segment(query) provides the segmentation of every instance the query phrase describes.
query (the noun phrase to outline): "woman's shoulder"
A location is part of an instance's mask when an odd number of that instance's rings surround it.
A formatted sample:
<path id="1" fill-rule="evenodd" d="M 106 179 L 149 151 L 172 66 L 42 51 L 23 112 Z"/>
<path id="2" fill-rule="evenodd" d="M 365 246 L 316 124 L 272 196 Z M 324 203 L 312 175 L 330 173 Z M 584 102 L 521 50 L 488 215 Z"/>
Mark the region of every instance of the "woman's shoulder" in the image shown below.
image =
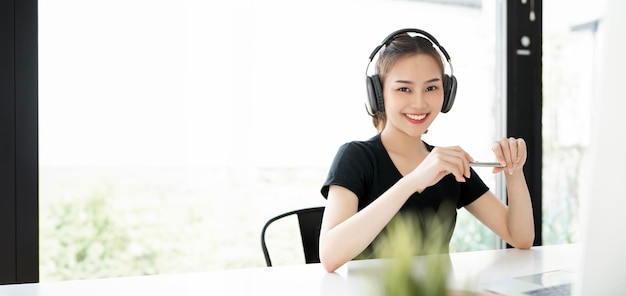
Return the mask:
<path id="1" fill-rule="evenodd" d="M 373 151 L 378 150 L 384 147 L 380 139 L 380 134 L 378 134 L 366 140 L 353 140 L 345 143 L 341 146 L 340 150 L 356 150 Z"/>
<path id="2" fill-rule="evenodd" d="M 381 153 L 385 153 L 384 146 L 383 147 L 379 134 L 366 140 L 354 140 L 347 142 L 343 143 L 339 148 L 336 155 L 336 159 L 349 159 L 352 161 L 356 161 L 358 162 L 375 159 L 381 156 Z"/>

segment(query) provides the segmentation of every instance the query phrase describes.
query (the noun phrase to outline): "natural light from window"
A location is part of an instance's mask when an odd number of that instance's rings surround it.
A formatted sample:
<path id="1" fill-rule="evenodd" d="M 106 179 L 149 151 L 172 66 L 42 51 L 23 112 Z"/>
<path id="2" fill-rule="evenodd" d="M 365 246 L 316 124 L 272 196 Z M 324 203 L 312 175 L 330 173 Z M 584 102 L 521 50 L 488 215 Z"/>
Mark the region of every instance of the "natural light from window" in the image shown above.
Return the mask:
<path id="1" fill-rule="evenodd" d="M 39 1 L 39 40 L 40 248 L 41 281 L 196 271 L 265 266 L 258 237 L 263 223 L 273 215 L 298 208 L 325 204 L 319 191 L 337 148 L 346 141 L 367 139 L 376 133 L 365 111 L 365 70 L 370 52 L 392 31 L 409 26 L 432 33 L 451 55 L 459 87 L 453 111 L 440 115 L 424 140 L 434 145 L 461 145 L 477 159 L 492 161 L 491 142 L 499 138 L 497 120 L 501 107 L 496 99 L 496 1 L 473 5 L 438 4 L 418 1 L 286 1 L 114 0 L 100 1 Z M 461 211 L 451 249 L 456 251 L 495 248 L 494 236 Z M 493 190 L 497 181 L 488 170 L 478 172 Z"/>

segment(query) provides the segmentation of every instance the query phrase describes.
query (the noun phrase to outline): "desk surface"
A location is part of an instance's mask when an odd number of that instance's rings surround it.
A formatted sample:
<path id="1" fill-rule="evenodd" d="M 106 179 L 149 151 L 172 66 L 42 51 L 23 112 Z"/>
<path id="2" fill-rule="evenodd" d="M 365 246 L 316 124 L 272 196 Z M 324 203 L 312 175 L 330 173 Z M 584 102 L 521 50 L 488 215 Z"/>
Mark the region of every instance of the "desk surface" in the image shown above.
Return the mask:
<path id="1" fill-rule="evenodd" d="M 32 296 L 39 295 L 67 296 L 80 295 L 257 295 L 375 295 L 371 289 L 371 283 L 376 281 L 371 272 L 365 272 L 381 267 L 385 260 L 359 260 L 349 262 L 333 273 L 326 273 L 320 264 L 308 264 L 277 267 L 215 271 L 196 273 L 160 275 L 71 281 L 51 282 L 32 284 L 0 285 L 0 295 Z M 551 246 L 534 247 L 529 250 L 510 249 L 453 253 L 449 254 L 451 268 L 449 283 L 451 289 L 458 290 L 481 291 L 480 283 L 559 269 L 575 269 L 582 250 L 576 245 L 555 245 Z"/>

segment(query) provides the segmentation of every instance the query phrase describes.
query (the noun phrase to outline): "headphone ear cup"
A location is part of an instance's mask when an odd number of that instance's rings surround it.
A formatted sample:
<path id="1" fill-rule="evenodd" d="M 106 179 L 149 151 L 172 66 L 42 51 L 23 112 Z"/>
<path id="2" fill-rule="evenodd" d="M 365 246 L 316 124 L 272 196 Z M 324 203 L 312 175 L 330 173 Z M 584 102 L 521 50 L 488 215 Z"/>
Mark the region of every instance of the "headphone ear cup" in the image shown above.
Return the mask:
<path id="1" fill-rule="evenodd" d="M 450 76 L 445 74 L 443 79 L 444 95 L 444 99 L 441 111 L 442 113 L 446 113 L 450 111 L 454 103 L 457 87 L 457 81 L 455 76 Z"/>
<path id="2" fill-rule="evenodd" d="M 378 75 L 366 76 L 366 82 L 368 97 L 367 105 L 370 115 L 375 115 L 377 111 L 384 112 L 384 102 L 383 97 L 382 84 Z"/>

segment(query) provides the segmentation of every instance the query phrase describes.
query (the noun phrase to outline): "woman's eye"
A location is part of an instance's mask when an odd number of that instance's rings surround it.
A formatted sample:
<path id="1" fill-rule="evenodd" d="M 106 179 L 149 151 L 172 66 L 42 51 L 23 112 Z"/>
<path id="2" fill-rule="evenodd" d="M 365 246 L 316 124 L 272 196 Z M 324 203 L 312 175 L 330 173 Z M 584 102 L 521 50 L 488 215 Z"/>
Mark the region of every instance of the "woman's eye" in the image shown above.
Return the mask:
<path id="1" fill-rule="evenodd" d="M 402 87 L 398 89 L 399 91 L 404 92 L 410 92 L 410 89 L 406 87 Z"/>
<path id="2" fill-rule="evenodd" d="M 430 86 L 426 88 L 426 90 L 427 92 L 436 90 L 438 88 L 435 86 Z"/>

